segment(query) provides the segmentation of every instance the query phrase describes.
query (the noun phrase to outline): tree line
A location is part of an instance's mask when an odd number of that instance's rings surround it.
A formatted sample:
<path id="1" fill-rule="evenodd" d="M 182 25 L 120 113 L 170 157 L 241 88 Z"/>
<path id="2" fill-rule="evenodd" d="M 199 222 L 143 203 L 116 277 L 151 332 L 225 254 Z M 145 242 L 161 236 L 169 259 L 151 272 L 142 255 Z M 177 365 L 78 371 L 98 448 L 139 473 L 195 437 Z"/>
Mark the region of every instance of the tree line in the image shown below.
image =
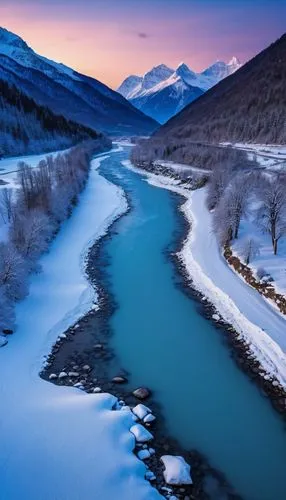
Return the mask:
<path id="1" fill-rule="evenodd" d="M 188 141 L 188 144 L 184 141 L 174 140 L 166 143 L 164 138 L 159 137 L 155 137 L 151 139 L 143 139 L 137 142 L 137 145 L 131 150 L 131 160 L 133 164 L 150 170 L 155 160 L 164 160 L 176 162 L 208 170 L 215 170 L 221 166 L 226 164 L 231 165 L 233 169 L 246 168 L 256 166 L 256 159 L 249 160 L 245 151 L 229 147 L 219 147 L 215 145 Z"/>

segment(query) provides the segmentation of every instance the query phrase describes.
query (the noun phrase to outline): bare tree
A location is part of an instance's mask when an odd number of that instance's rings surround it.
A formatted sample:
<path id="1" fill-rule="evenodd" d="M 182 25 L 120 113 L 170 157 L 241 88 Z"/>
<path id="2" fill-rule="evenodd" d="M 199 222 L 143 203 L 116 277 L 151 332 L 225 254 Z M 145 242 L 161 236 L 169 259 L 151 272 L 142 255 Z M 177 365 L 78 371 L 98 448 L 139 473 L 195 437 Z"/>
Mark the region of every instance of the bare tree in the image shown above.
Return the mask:
<path id="1" fill-rule="evenodd" d="M 24 261 L 12 243 L 0 243 L 0 286 L 7 299 L 14 301 L 22 299 L 26 295 L 27 289 L 27 274 Z"/>
<path id="2" fill-rule="evenodd" d="M 13 328 L 14 323 L 15 319 L 15 314 L 13 306 L 13 304 L 6 296 L 4 292 L 4 287 L 0 285 L 0 332 L 1 332 L 5 329 L 9 329 Z"/>
<path id="3" fill-rule="evenodd" d="M 226 164 L 227 165 L 222 165 L 213 171 L 209 181 L 208 188 L 207 199 L 206 203 L 209 210 L 213 209 L 219 202 L 231 178 L 231 172 L 232 170 L 230 166 Z"/>
<path id="4" fill-rule="evenodd" d="M 247 265 L 253 260 L 260 254 L 260 244 L 258 240 L 254 238 L 250 237 L 247 237 L 241 241 L 240 249 L 242 256 L 244 260 Z"/>
<path id="5" fill-rule="evenodd" d="M 229 206 L 227 202 L 226 197 L 222 197 L 215 210 L 213 217 L 213 229 L 218 241 L 221 246 L 229 245 L 233 237 L 233 226 L 231 214 Z"/>
<path id="6" fill-rule="evenodd" d="M 11 240 L 20 254 L 26 259 L 28 259 L 33 264 L 36 259 L 46 250 L 53 231 L 53 227 L 47 215 L 42 212 L 37 210 L 33 210 L 19 215 L 15 217 L 10 229 L 10 234 Z"/>
<path id="7" fill-rule="evenodd" d="M 242 217 L 245 213 L 248 193 L 248 189 L 247 176 L 236 176 L 232 182 L 229 188 L 226 192 L 226 202 L 228 205 L 228 210 L 230 214 L 233 230 L 233 236 L 236 240 L 238 238 L 238 234 L 240 223 Z"/>
<path id="8" fill-rule="evenodd" d="M 261 202 L 261 206 L 257 214 L 257 219 L 264 232 L 270 234 L 274 253 L 276 256 L 278 249 L 278 243 L 282 236 L 286 235 L 286 184 L 284 180 L 278 176 L 273 179 L 265 179 L 264 187 L 259 194 L 259 198 Z"/>
<path id="9" fill-rule="evenodd" d="M 13 205 L 13 201 L 12 190 L 7 188 L 5 188 L 0 191 L 0 211 L 3 221 L 5 224 L 10 222 L 12 217 Z"/>

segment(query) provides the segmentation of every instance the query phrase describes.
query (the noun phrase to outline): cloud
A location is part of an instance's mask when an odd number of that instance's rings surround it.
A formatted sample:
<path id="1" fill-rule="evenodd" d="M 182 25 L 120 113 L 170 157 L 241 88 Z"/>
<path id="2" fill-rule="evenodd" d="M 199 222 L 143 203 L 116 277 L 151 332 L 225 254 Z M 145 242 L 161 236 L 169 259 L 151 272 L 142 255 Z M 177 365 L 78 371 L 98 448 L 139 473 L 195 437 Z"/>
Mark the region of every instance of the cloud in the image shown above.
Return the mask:
<path id="1" fill-rule="evenodd" d="M 138 35 L 137 36 L 140 38 L 145 39 L 149 37 L 150 36 L 146 33 L 144 32 L 140 32 L 136 34 Z"/>

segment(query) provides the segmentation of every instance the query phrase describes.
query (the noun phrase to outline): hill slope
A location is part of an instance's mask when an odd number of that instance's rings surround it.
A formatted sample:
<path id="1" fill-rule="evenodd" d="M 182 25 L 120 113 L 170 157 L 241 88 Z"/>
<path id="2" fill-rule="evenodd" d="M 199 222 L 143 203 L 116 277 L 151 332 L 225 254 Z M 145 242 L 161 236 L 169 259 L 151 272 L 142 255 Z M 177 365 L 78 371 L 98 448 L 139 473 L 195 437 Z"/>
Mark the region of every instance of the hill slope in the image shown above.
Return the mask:
<path id="1" fill-rule="evenodd" d="M 153 137 L 167 144 L 178 144 L 188 141 L 198 141 L 215 143 L 224 141 L 231 142 L 280 143 L 286 143 L 286 39 L 286 33 L 281 38 L 255 57 L 236 72 L 211 89 L 163 126 Z"/>
<path id="2" fill-rule="evenodd" d="M 50 60 L 37 54 L 18 36 L 0 27 L 0 78 L 14 84 L 41 105 L 47 106 L 55 113 L 64 115 L 73 120 L 98 130 L 113 134 L 149 134 L 157 128 L 157 123 L 132 106 L 126 99 L 100 82 L 90 77 L 81 74 L 63 65 Z"/>
<path id="3" fill-rule="evenodd" d="M 109 140 L 100 134 L 96 133 L 94 130 L 66 119 L 62 116 L 53 114 L 48 108 L 37 105 L 33 100 L 22 93 L 14 86 L 10 86 L 4 81 L 0 79 L 0 155 L 16 155 L 63 149 L 83 140 L 96 139 L 104 146 L 109 146 Z"/>

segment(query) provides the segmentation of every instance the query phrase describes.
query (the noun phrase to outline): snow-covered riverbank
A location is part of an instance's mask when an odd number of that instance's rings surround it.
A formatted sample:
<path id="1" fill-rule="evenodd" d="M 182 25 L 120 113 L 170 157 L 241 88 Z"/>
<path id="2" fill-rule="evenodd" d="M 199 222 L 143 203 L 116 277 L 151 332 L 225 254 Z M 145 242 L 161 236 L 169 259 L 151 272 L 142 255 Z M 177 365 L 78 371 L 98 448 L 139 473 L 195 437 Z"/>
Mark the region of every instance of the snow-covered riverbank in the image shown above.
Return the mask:
<path id="1" fill-rule="evenodd" d="M 179 185 L 179 182 L 163 176 L 156 175 L 140 170 L 140 172 L 147 176 L 148 182 L 159 187 L 168 189 L 183 195 L 187 199 L 182 207 L 182 211 L 192 227 L 188 235 L 179 256 L 186 269 L 193 286 L 205 296 L 215 307 L 221 316 L 227 323 L 231 323 L 246 344 L 249 344 L 249 348 L 268 374 L 278 380 L 282 386 L 286 388 L 286 320 L 277 313 L 258 293 L 243 282 L 231 269 L 222 257 L 214 234 L 211 225 L 211 216 L 205 205 L 205 188 L 191 192 Z M 126 167 L 133 168 L 130 162 L 123 162 Z"/>
<path id="2" fill-rule="evenodd" d="M 75 388 L 56 386 L 40 379 L 38 375 L 43 363 L 43 357 L 47 355 L 59 335 L 90 309 L 97 298 L 84 273 L 84 259 L 91 244 L 105 233 L 112 221 L 126 210 L 127 204 L 122 190 L 105 180 L 97 171 L 101 161 L 109 155 L 103 154 L 93 160 L 88 184 L 71 218 L 64 223 L 49 252 L 41 259 L 42 273 L 32 277 L 29 296 L 16 307 L 18 330 L 9 340 L 9 344 L 0 350 L 0 398 L 3 411 L 0 416 L 0 436 L 1 500 L 17 500 L 21 498 L 52 500 L 74 500 L 94 498 L 109 500 L 122 497 L 127 500 L 149 500 L 161 498 L 158 492 L 144 479 L 146 467 L 132 454 L 136 438 L 129 431 L 134 422 L 130 411 L 111 411 L 116 399 L 108 394 L 87 394 Z"/>

